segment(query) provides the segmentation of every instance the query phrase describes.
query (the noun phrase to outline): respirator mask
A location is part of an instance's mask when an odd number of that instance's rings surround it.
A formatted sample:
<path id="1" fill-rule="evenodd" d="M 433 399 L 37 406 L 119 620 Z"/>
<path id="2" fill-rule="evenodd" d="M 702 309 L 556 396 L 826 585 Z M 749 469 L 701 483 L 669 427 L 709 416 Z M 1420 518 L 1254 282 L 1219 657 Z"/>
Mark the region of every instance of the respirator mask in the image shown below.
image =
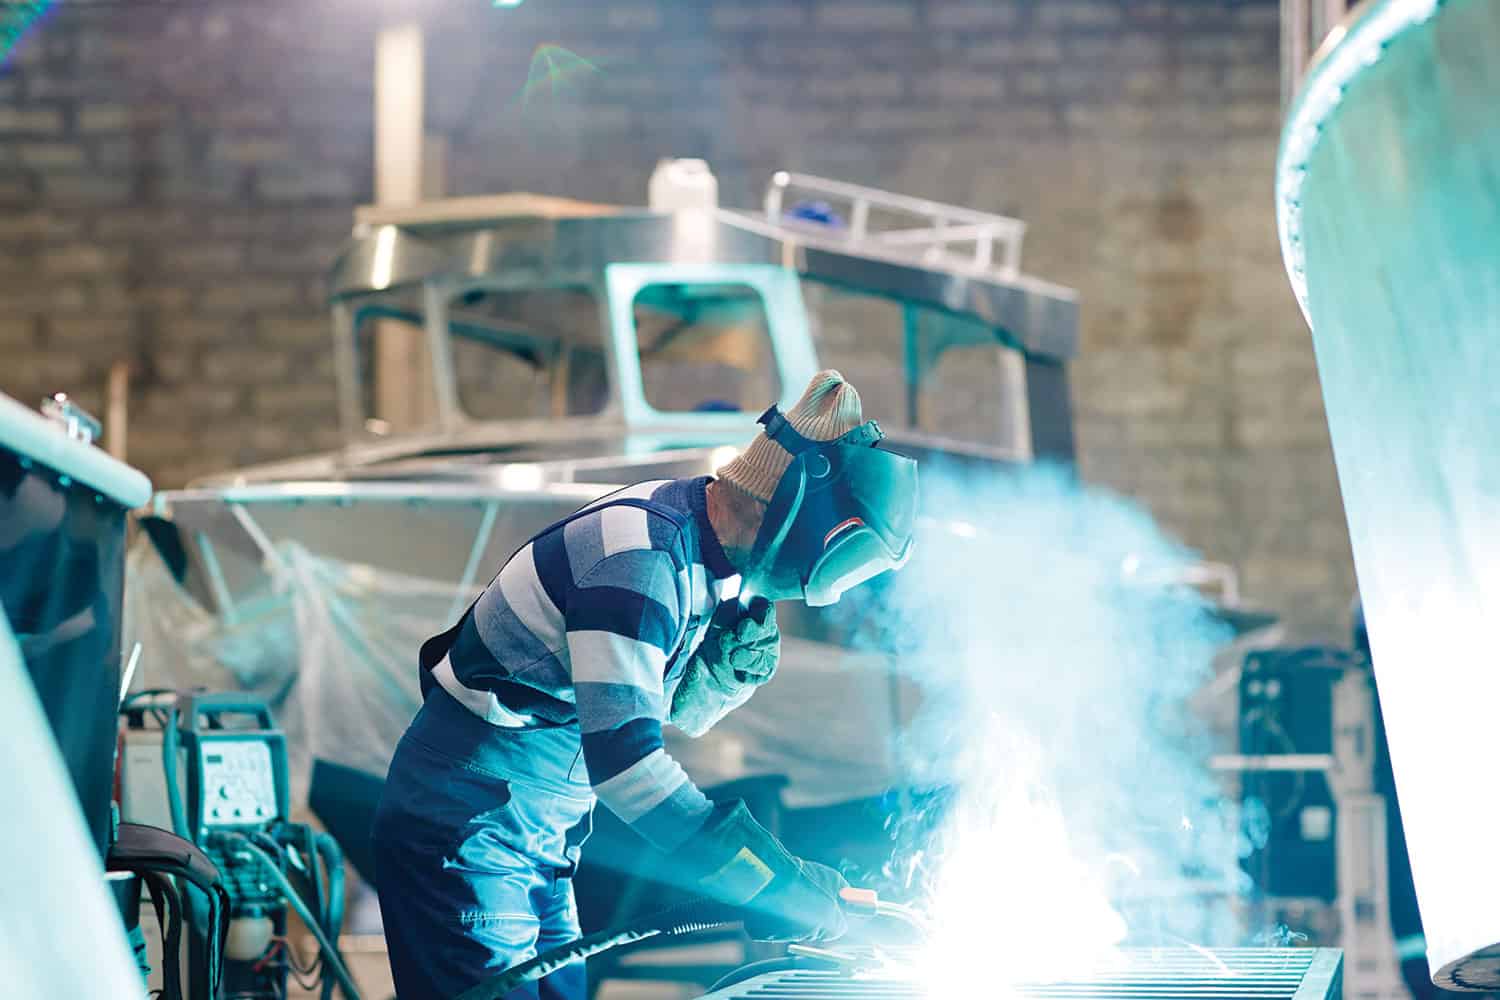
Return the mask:
<path id="1" fill-rule="evenodd" d="M 773 600 L 798 597 L 815 608 L 836 603 L 843 592 L 885 571 L 902 567 L 910 556 L 917 498 L 917 462 L 879 447 L 885 436 L 873 419 L 832 441 L 812 441 L 797 432 L 774 405 L 759 418 L 767 435 L 791 454 L 792 460 L 772 496 L 742 576 L 742 602 L 757 594 Z"/>

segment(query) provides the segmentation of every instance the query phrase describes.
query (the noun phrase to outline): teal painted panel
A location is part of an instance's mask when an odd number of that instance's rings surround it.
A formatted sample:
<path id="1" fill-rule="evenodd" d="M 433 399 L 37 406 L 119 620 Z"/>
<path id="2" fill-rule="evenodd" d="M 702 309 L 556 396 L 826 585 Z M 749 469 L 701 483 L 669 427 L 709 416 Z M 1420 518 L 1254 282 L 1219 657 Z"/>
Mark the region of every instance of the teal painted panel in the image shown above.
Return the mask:
<path id="1" fill-rule="evenodd" d="M 1310 76 L 1285 130 L 1278 170 L 1278 214 L 1288 271 L 1309 318 L 1433 971 L 1450 986 L 1468 971 L 1470 985 L 1500 985 L 1500 910 L 1493 905 L 1500 869 L 1493 831 L 1500 826 L 1500 802 L 1490 791 L 1496 758 L 1495 706 L 1500 703 L 1500 672 L 1495 662 L 1500 629 L 1500 4 L 1489 0 L 1388 0 L 1367 6 Z M 1489 949 L 1497 955 L 1477 965 L 1470 957 Z"/>
<path id="2" fill-rule="evenodd" d="M 818 367 L 798 277 L 794 271 L 773 265 L 746 264 L 663 264 L 617 263 L 606 266 L 611 344 L 616 358 L 620 403 L 626 423 L 632 427 L 646 427 L 663 422 L 682 423 L 687 414 L 662 412 L 648 404 L 643 389 L 632 304 L 642 288 L 656 284 L 741 284 L 753 289 L 762 297 L 782 395 L 778 405 L 787 408 L 794 404 Z M 744 413 L 691 413 L 691 423 L 709 428 L 721 423 L 726 427 L 746 424 Z"/>
<path id="3" fill-rule="evenodd" d="M 131 509 L 145 505 L 151 496 L 151 483 L 142 473 L 116 460 L 98 447 L 69 438 L 62 429 L 30 408 L 0 393 L 0 446 L 33 460 L 94 489 L 124 507 Z"/>

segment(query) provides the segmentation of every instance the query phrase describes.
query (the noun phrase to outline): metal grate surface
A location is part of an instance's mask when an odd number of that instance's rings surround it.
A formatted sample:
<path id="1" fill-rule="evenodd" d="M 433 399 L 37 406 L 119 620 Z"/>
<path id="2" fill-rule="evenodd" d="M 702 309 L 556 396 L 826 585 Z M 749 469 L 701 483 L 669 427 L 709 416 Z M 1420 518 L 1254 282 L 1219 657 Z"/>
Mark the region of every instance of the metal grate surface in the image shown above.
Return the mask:
<path id="1" fill-rule="evenodd" d="M 1338 1000 L 1341 994 L 1341 952 L 1329 949 L 1137 949 L 1125 951 L 1124 964 L 1096 975 L 1072 977 L 1044 984 L 1015 985 L 1008 990 L 1023 1000 Z M 927 992 L 918 983 L 899 979 L 869 977 L 855 978 L 836 972 L 796 971 L 766 974 L 708 995 L 701 1000 L 969 1000 L 961 997 L 938 997 Z"/>

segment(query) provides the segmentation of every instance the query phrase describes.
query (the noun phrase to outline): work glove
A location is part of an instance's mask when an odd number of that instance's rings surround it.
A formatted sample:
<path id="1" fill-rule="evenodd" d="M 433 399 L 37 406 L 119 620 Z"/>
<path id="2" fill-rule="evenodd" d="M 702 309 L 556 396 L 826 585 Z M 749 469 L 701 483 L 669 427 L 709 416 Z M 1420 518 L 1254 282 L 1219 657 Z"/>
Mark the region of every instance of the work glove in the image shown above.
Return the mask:
<path id="1" fill-rule="evenodd" d="M 701 736 L 728 713 L 748 701 L 756 688 L 770 679 L 779 660 L 780 636 L 775 617 L 774 604 L 757 596 L 746 609 L 736 600 L 723 602 L 718 607 L 702 642 L 690 658 L 673 696 L 668 722 L 689 736 Z"/>
<path id="2" fill-rule="evenodd" d="M 840 892 L 849 885 L 838 872 L 825 866 L 797 858 L 752 818 L 742 801 L 718 804 L 699 832 L 693 836 L 680 852 L 696 892 L 738 908 L 748 935 L 757 940 L 784 942 L 830 942 L 842 936 L 848 927 Z"/>

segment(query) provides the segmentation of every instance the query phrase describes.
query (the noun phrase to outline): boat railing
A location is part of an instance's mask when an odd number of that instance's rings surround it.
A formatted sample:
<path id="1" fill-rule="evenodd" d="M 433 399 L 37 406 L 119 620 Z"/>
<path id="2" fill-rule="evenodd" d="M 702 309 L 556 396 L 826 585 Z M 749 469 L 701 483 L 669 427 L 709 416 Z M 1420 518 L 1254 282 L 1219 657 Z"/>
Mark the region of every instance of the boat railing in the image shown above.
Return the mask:
<path id="1" fill-rule="evenodd" d="M 772 178 L 763 201 L 766 218 L 775 226 L 806 221 L 818 227 L 819 236 L 841 242 L 856 251 L 861 248 L 899 253 L 928 264 L 951 263 L 1014 278 L 1020 274 L 1022 243 L 1027 225 L 1019 219 L 806 174 L 778 171 Z M 838 203 L 848 212 L 836 226 L 790 212 L 798 203 L 810 200 Z M 895 217 L 907 223 L 881 228 L 871 221 L 876 212 Z M 789 192 L 804 196 L 794 201 Z"/>

